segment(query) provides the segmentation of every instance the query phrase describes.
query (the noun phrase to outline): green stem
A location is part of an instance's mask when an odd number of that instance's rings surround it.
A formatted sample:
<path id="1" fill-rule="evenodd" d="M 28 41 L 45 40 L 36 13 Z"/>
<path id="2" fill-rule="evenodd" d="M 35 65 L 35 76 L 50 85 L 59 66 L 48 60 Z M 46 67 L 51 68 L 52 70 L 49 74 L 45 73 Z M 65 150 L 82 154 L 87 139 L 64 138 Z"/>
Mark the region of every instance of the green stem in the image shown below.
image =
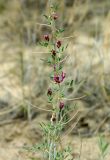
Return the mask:
<path id="1" fill-rule="evenodd" d="M 49 160 L 52 160 L 52 157 L 53 153 L 52 155 L 53 146 L 53 142 L 50 143 L 49 154 Z"/>
<path id="2" fill-rule="evenodd" d="M 56 144 L 54 142 L 54 160 L 56 160 Z"/>

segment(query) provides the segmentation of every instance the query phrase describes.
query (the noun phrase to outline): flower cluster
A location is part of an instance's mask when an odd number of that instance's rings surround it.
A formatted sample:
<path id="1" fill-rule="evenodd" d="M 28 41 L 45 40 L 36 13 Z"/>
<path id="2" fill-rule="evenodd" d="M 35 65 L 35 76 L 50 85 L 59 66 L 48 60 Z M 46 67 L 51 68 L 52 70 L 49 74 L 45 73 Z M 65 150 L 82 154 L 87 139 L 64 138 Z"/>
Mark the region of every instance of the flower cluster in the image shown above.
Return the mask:
<path id="1" fill-rule="evenodd" d="M 61 75 L 56 75 L 55 73 L 54 77 L 54 81 L 57 83 L 59 83 L 63 82 L 64 78 L 65 80 L 65 75 L 67 75 L 63 72 L 62 71 Z"/>
<path id="2" fill-rule="evenodd" d="M 67 73 L 64 73 L 61 69 L 60 71 L 60 66 L 59 64 L 61 60 L 62 54 L 61 56 L 61 51 L 64 47 L 61 40 L 58 39 L 60 38 L 58 38 L 56 33 L 59 33 L 63 31 L 63 29 L 59 29 L 59 30 L 54 28 L 52 25 L 55 24 L 55 21 L 58 20 L 59 16 L 58 15 L 55 11 L 52 11 L 51 15 L 47 17 L 46 15 L 46 18 L 50 20 L 50 22 L 52 29 L 52 34 L 47 34 L 47 32 L 44 36 L 44 42 L 47 44 L 45 45 L 50 47 L 48 48 L 53 48 L 50 51 L 50 57 L 52 57 L 48 59 L 51 60 L 51 63 L 53 67 L 53 81 L 54 83 L 59 85 L 64 81 L 66 74 Z M 47 95 L 50 99 L 50 96 L 52 101 L 53 97 L 52 99 L 53 96 L 53 93 L 52 88 L 49 88 L 47 92 Z M 61 109 L 65 108 L 64 107 L 64 103 L 62 102 L 60 102 L 59 107 Z M 54 41 L 52 37 L 56 38 L 54 39 Z M 53 58 L 53 62 L 52 60 Z"/>

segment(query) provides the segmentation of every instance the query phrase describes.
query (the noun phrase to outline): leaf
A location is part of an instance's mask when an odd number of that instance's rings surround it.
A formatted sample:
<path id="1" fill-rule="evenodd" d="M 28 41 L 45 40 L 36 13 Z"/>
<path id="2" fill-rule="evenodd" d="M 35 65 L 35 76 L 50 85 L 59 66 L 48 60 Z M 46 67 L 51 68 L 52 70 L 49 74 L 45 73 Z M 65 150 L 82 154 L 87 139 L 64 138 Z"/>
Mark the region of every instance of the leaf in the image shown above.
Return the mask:
<path id="1" fill-rule="evenodd" d="M 99 146 L 101 153 L 103 157 L 107 154 L 107 150 L 109 146 L 109 143 L 106 142 L 103 136 L 100 136 L 99 139 Z"/>
<path id="2" fill-rule="evenodd" d="M 109 145 L 107 142 L 106 144 L 104 144 L 103 149 L 104 153 L 106 151 Z"/>
<path id="3" fill-rule="evenodd" d="M 40 45 L 46 47 L 48 46 L 48 42 L 39 42 Z"/>
<path id="4" fill-rule="evenodd" d="M 62 50 L 63 53 L 64 50 L 64 45 L 61 50 Z"/>
<path id="5" fill-rule="evenodd" d="M 73 82 L 73 78 L 70 83 L 71 88 L 72 87 L 74 80 Z"/>
<path id="6" fill-rule="evenodd" d="M 47 19 L 48 19 L 48 16 L 46 15 L 42 15 Z"/>
<path id="7" fill-rule="evenodd" d="M 55 11 L 57 11 L 59 7 L 59 4 L 53 3 L 55 4 L 52 4 L 51 8 Z"/>
<path id="8" fill-rule="evenodd" d="M 48 43 L 46 42 L 44 42 L 44 47 L 47 47 L 48 45 Z"/>
<path id="9" fill-rule="evenodd" d="M 54 77 L 54 73 L 52 71 L 50 74 L 50 78 L 53 79 Z"/>
<path id="10" fill-rule="evenodd" d="M 65 31 L 64 30 L 64 29 L 61 28 L 56 31 L 56 36 L 57 36 Z"/>
<path id="11" fill-rule="evenodd" d="M 48 64 L 52 64 L 52 59 L 49 57 L 47 61 Z"/>
<path id="12" fill-rule="evenodd" d="M 65 31 L 63 28 L 60 28 L 59 31 L 61 33 Z"/>
<path id="13" fill-rule="evenodd" d="M 51 103 L 53 99 L 53 97 L 49 96 L 48 97 L 48 102 Z"/>

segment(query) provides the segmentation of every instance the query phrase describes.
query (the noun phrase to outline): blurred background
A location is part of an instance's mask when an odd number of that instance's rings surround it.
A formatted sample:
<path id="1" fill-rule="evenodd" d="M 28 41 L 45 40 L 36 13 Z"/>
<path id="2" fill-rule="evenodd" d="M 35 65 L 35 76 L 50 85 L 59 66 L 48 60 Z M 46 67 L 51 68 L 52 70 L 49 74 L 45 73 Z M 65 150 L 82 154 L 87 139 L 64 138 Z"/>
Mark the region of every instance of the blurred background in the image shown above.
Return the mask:
<path id="1" fill-rule="evenodd" d="M 49 28 L 39 24 L 45 24 L 45 20 L 43 16 L 48 10 L 48 0 L 0 0 L 0 160 L 15 160 L 20 156 L 20 160 L 26 156 L 28 157 L 26 153 L 22 153 L 21 149 L 23 145 L 32 144 L 39 141 L 42 137 L 39 125 L 39 122 L 50 120 L 50 113 L 41 110 L 38 108 L 47 109 L 51 109 L 47 101 L 46 92 L 50 82 L 49 79 L 50 68 L 41 59 L 45 59 L 48 55 L 46 50 L 38 44 L 42 40 L 43 34 L 49 33 Z M 107 136 L 109 136 L 110 130 L 110 46 L 110 28 L 109 30 L 110 22 L 110 0 L 56 0 L 55 2 L 59 4 L 59 8 L 58 12 L 59 16 L 59 25 L 66 30 L 62 36 L 64 45 L 68 43 L 68 47 L 66 51 L 68 58 L 65 65 L 65 70 L 67 75 L 67 79 L 73 79 L 75 83 L 74 87 L 68 90 L 67 94 L 72 98 L 86 95 L 86 97 L 75 102 L 81 111 L 80 119 L 77 125 L 67 137 L 67 142 L 75 137 L 76 137 L 75 141 L 80 145 L 79 138 L 77 141 L 77 135 L 79 135 L 87 140 L 87 144 L 91 146 L 97 143 L 91 138 L 96 136 L 98 133 L 102 133 Z M 67 128 L 68 129 L 77 121 L 77 117 Z M 90 153 L 89 154 L 85 154 L 82 156 L 87 158 L 90 159 Z M 72 106 L 75 103 L 71 101 L 67 103 Z M 84 153 L 88 153 L 87 149 Z"/>

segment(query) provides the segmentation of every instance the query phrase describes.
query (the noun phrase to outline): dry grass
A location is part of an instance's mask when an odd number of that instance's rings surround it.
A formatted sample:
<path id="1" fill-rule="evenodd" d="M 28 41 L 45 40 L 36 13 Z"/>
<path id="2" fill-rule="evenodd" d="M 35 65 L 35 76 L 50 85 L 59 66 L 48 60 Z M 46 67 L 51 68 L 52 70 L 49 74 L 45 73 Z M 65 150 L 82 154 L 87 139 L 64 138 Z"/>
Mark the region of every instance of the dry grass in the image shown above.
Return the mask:
<path id="1" fill-rule="evenodd" d="M 46 100 L 46 89 L 49 83 L 48 74 L 50 71 L 48 66 L 42 61 L 39 59 L 47 57 L 46 51 L 39 47 L 38 43 L 41 39 L 44 32 L 49 32 L 48 28 L 38 25 L 37 22 L 44 23 L 42 16 L 47 8 L 46 1 L 37 0 L 32 2 L 28 0 L 27 3 L 21 3 L 24 1 L 13 0 L 5 2 L 0 1 L 0 7 L 2 5 L 2 9 L 0 8 L 0 90 L 1 88 L 0 97 L 0 125 L 1 125 L 13 122 L 13 118 L 24 117 L 25 111 L 28 113 L 28 120 L 34 117 L 38 118 L 44 114 L 37 108 L 49 109 L 48 104 L 45 104 Z M 83 121 L 81 120 L 78 126 L 78 130 L 73 131 L 74 133 L 81 132 L 82 135 L 92 135 L 99 131 L 109 133 L 110 129 L 109 122 L 110 124 L 110 81 L 109 83 L 110 75 L 110 47 L 110 33 L 109 29 L 110 23 L 110 10 L 109 12 L 110 4 L 109 0 L 102 1 L 98 4 L 97 1 L 76 1 L 70 6 L 66 7 L 62 1 L 58 1 L 60 5 L 60 10 L 61 20 L 66 31 L 64 37 L 72 36 L 76 38 L 67 38 L 63 39 L 65 44 L 69 41 L 69 46 L 67 50 L 68 57 L 65 68 L 68 77 L 70 77 L 77 82 L 84 81 L 77 89 L 78 90 L 71 93 L 71 97 L 78 97 L 86 94 L 87 97 L 77 102 L 81 110 L 84 110 L 82 115 Z M 31 104 L 36 105 L 36 110 Z M 46 113 L 43 119 L 46 119 L 49 115 L 46 118 Z M 85 123 L 87 126 L 84 128 Z M 41 7 L 42 4 L 44 8 Z"/>

